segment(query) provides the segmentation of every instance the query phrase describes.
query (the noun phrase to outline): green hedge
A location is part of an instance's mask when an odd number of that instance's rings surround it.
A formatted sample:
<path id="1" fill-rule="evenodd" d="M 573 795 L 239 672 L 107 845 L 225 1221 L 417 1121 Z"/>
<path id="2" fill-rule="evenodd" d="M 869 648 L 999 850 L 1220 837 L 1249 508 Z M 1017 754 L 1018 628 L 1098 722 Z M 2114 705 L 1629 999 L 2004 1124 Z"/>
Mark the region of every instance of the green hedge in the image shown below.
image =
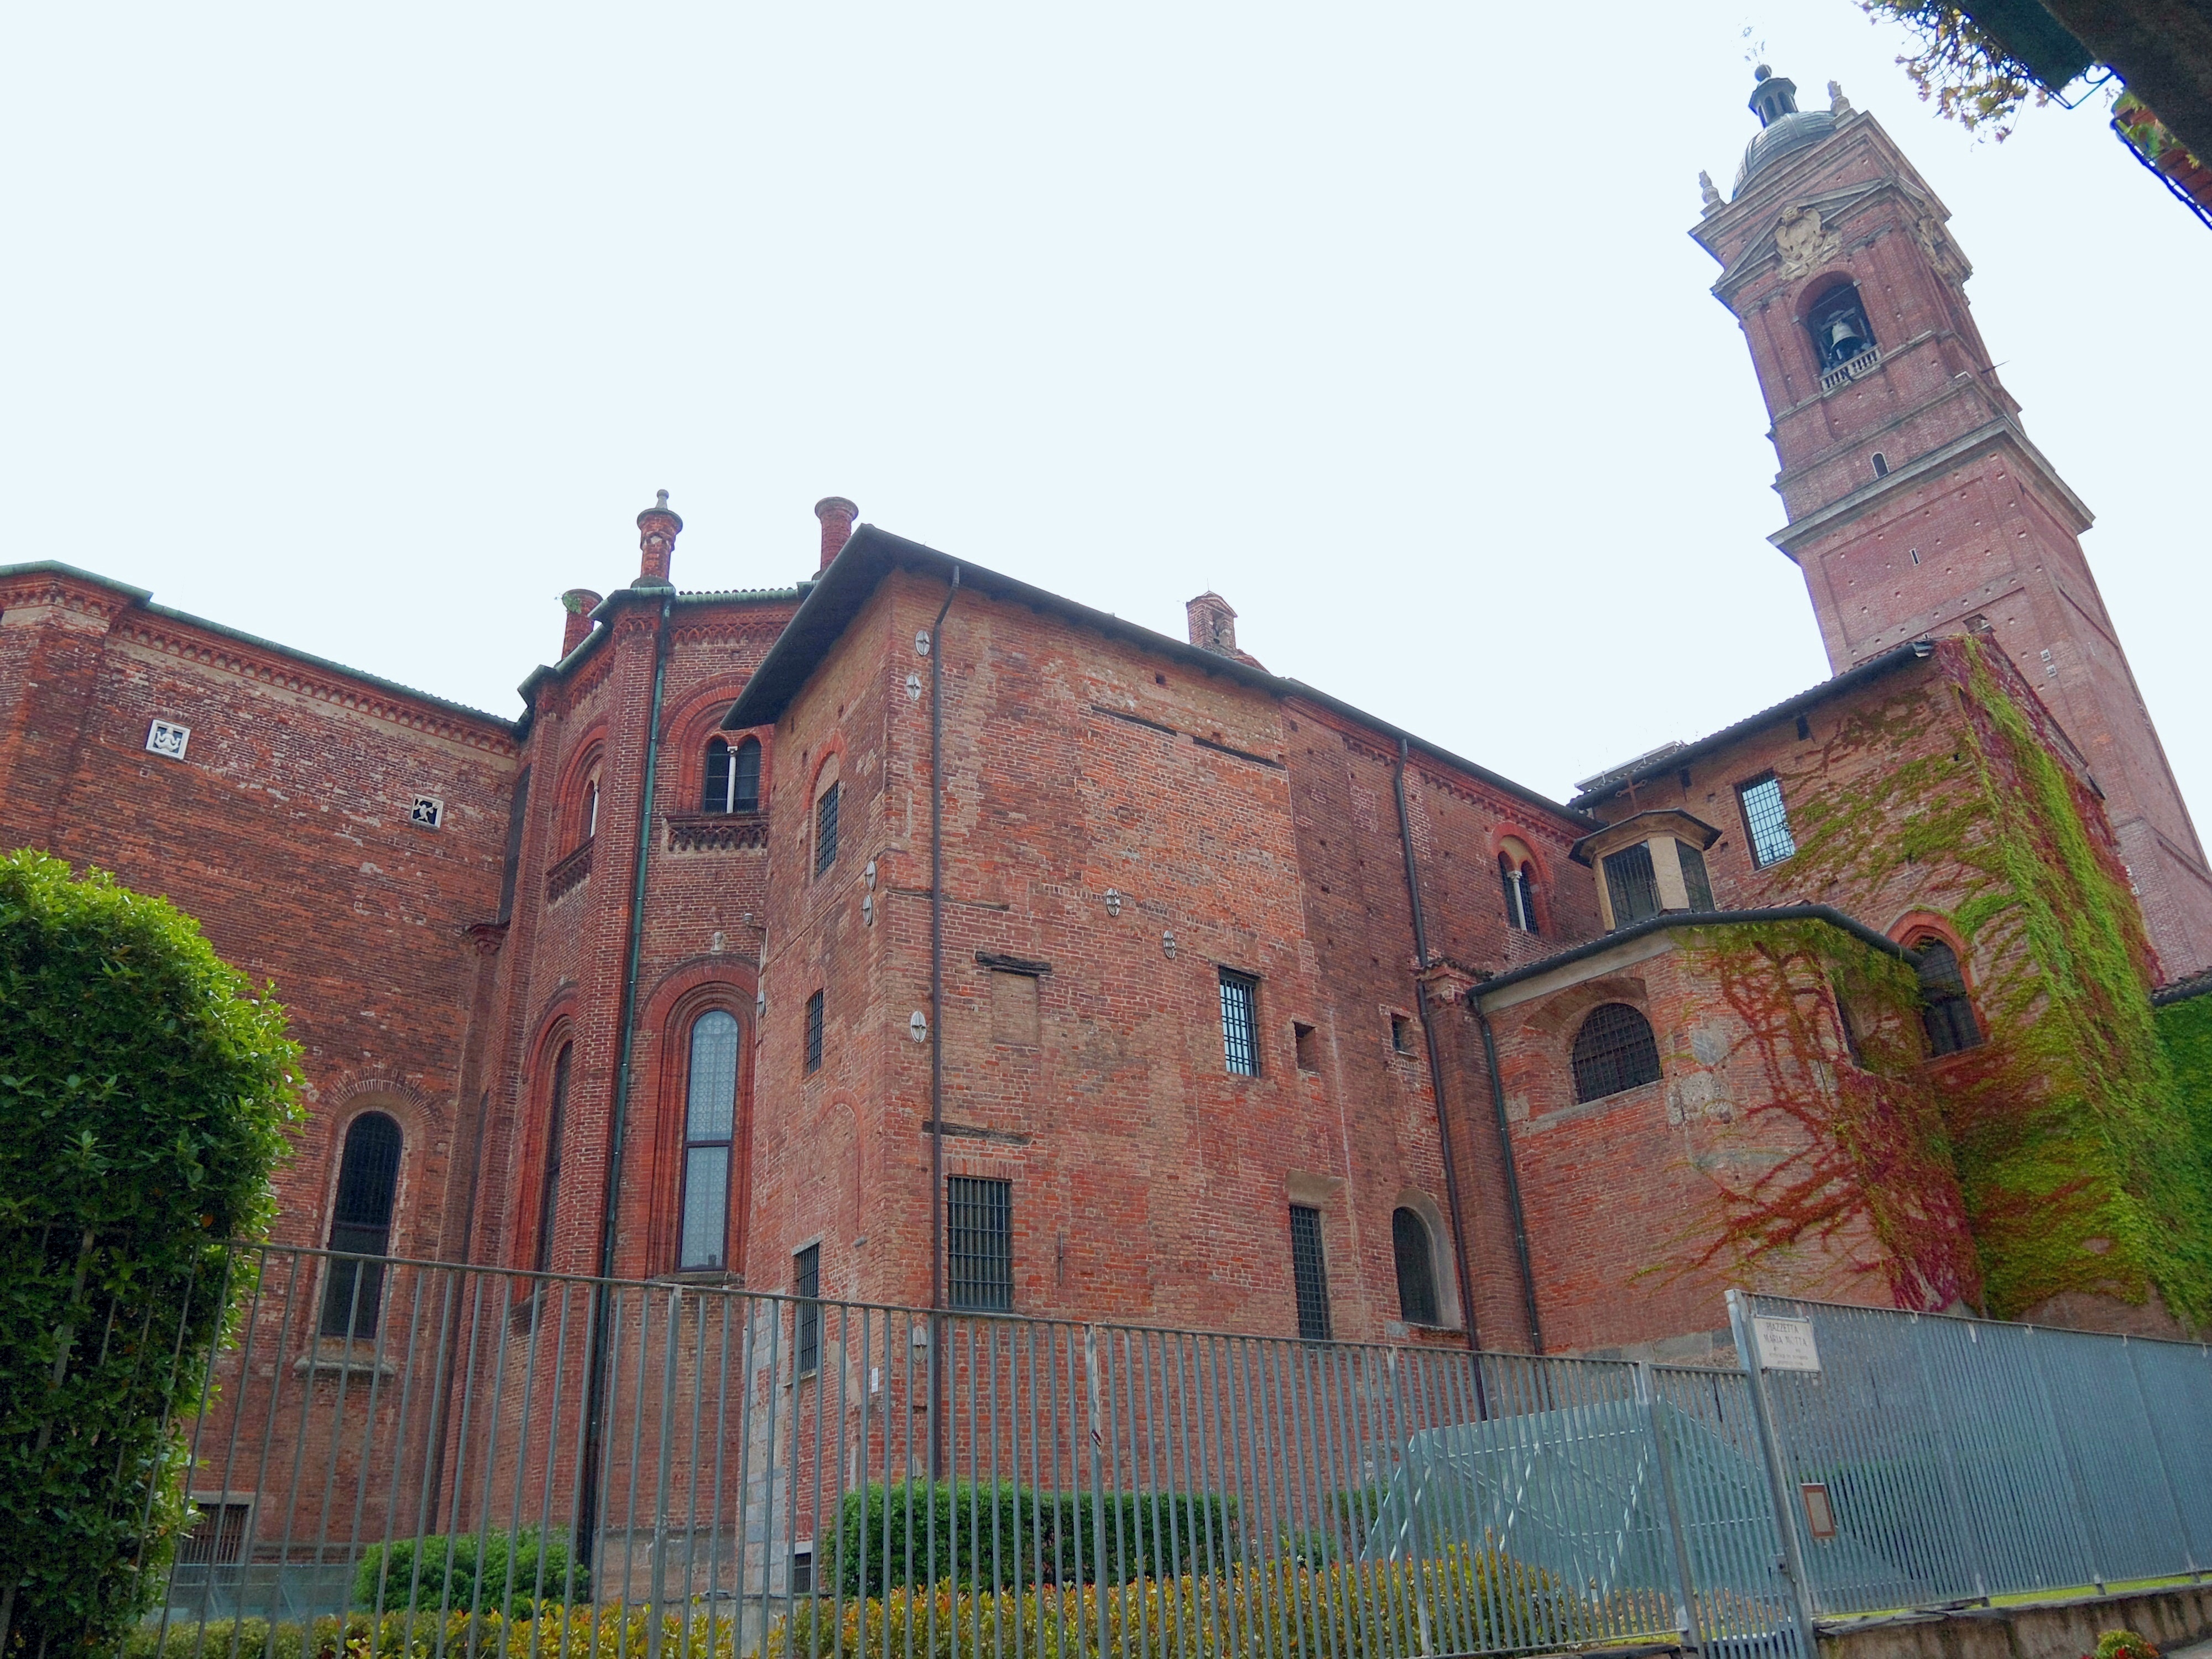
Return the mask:
<path id="1" fill-rule="evenodd" d="M 0 860 L 0 1653 L 107 1652 L 156 1598 L 183 1522 L 185 1446 L 174 1425 L 198 1409 L 209 1352 L 250 1288 L 231 1270 L 223 1240 L 262 1237 L 275 1211 L 269 1178 L 299 1115 L 295 1083 L 299 1059 L 279 1006 L 218 958 L 193 921 L 163 900 L 131 893 L 97 871 L 77 881 L 64 863 L 24 851 Z"/>
<path id="2" fill-rule="evenodd" d="M 1037 1583 L 1115 1583 L 1158 1574 L 1171 1577 L 1223 1566 L 1235 1558 L 1236 1499 L 1216 1494 L 1143 1492 L 1091 1495 L 1039 1492 L 1014 1484 L 875 1484 L 845 1496 L 831 1556 L 823 1565 L 825 1580 L 849 1596 L 878 1596 L 901 1586 L 949 1581 L 963 1589 L 980 1583 L 1000 1589 L 1021 1589 Z M 1103 1518 L 1103 1548 L 1097 1528 Z"/>
<path id="3" fill-rule="evenodd" d="M 656 1642 L 644 1611 L 546 1604 L 530 1620 L 507 1620 L 495 1613 L 389 1613 L 378 1620 L 363 1613 L 319 1618 L 310 1627 L 296 1622 L 270 1623 L 259 1618 L 172 1623 L 165 1632 L 155 1624 L 143 1625 L 128 1634 L 119 1648 L 120 1659 L 738 1659 L 736 1623 L 726 1607 L 711 1622 L 701 1609 L 663 1614 Z"/>
<path id="4" fill-rule="evenodd" d="M 535 1528 L 511 1533 L 463 1534 L 374 1544 L 359 1562 L 353 1590 L 353 1605 L 364 1611 L 384 1612 L 409 1609 L 498 1613 L 509 1620 L 528 1619 L 540 1601 L 553 1606 L 590 1600 L 589 1567 L 573 1560 L 568 1538 L 557 1534 L 542 1537 Z"/>

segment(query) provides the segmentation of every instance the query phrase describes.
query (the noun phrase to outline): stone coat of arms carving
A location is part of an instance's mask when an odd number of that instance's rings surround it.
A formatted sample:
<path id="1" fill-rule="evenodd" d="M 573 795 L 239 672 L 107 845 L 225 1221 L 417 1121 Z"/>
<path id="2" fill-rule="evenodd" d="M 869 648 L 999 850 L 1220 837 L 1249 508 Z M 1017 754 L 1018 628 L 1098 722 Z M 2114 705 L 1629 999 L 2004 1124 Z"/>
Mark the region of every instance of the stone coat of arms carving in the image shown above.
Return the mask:
<path id="1" fill-rule="evenodd" d="M 1815 265 L 1833 257 L 1840 249 L 1840 239 L 1832 231 L 1825 230 L 1818 210 L 1807 205 L 1790 208 L 1782 216 L 1775 233 L 1776 244 L 1782 258 L 1781 276 L 1787 278 L 1801 276 Z"/>

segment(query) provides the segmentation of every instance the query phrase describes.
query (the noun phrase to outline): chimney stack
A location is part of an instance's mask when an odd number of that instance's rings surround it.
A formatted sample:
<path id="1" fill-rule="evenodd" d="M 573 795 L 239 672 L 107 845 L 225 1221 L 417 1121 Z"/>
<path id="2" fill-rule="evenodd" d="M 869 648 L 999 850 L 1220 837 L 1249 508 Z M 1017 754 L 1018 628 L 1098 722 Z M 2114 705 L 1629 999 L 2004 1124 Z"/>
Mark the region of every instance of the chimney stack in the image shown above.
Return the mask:
<path id="1" fill-rule="evenodd" d="M 1189 642 L 1200 648 L 1232 657 L 1238 656 L 1234 624 L 1237 613 L 1219 594 L 1209 591 L 1186 603 Z"/>
<path id="2" fill-rule="evenodd" d="M 656 504 L 640 514 L 636 521 L 641 532 L 641 573 L 632 587 L 655 587 L 672 586 L 669 575 L 674 543 L 683 526 L 681 519 L 668 506 L 668 491 L 658 490 Z"/>
<path id="3" fill-rule="evenodd" d="M 569 589 L 560 597 L 565 615 L 561 657 L 563 660 L 588 637 L 593 628 L 589 614 L 602 603 L 603 595 L 580 587 Z"/>
<path id="4" fill-rule="evenodd" d="M 858 510 L 854 501 L 835 495 L 823 499 L 815 505 L 814 511 L 821 525 L 820 569 L 825 572 L 851 537 Z"/>

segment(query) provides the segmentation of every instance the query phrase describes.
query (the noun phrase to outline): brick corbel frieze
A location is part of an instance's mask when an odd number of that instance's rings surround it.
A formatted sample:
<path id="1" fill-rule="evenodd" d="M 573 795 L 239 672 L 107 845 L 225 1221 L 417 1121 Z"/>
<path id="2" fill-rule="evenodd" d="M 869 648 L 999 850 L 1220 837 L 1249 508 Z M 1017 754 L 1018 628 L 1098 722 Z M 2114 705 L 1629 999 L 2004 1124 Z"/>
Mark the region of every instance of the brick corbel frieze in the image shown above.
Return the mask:
<path id="1" fill-rule="evenodd" d="M 1479 980 L 1474 970 L 1448 958 L 1437 958 L 1419 971 L 1418 977 L 1431 1001 L 1447 1006 L 1460 1006 L 1465 1002 L 1469 990 Z"/>

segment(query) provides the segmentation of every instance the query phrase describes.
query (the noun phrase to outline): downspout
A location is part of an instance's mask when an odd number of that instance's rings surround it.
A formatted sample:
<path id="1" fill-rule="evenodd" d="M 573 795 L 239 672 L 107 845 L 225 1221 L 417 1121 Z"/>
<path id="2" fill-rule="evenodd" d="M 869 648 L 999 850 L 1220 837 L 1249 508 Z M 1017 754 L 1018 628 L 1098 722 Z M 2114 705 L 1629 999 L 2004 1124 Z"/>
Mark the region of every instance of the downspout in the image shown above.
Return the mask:
<path id="1" fill-rule="evenodd" d="M 641 964 L 647 866 L 654 806 L 672 591 L 663 597 L 655 631 L 654 674 L 645 747 L 644 775 L 627 957 L 620 1009 L 619 1059 L 609 1139 L 602 1237 L 598 1257 L 592 1315 L 588 1331 L 586 1431 L 576 1526 L 575 1558 L 586 1569 L 592 1565 L 592 1519 L 597 1510 L 612 1355 L 603 1339 L 611 1318 L 611 1284 L 618 1231 L 622 1174 L 635 1040 L 635 994 Z"/>
<path id="2" fill-rule="evenodd" d="M 1401 735 L 1393 783 L 1418 963 L 1415 987 L 1417 1011 L 1422 1028 L 1439 1130 L 1447 1199 L 1453 1234 L 1453 1260 L 1468 1348 L 1479 1353 L 1480 1346 L 1466 1259 L 1466 1232 L 1441 1059 L 1429 1006 L 1424 974 L 1431 963 L 1404 782 L 1408 751 L 1407 739 Z"/>
<path id="3" fill-rule="evenodd" d="M 933 1488 L 939 1478 L 944 1374 L 939 1360 L 944 1334 L 945 1286 L 943 1137 L 943 982 L 944 933 L 942 831 L 942 624 L 960 587 L 961 570 L 954 565 L 951 586 L 928 635 L 931 670 L 931 976 L 930 980 L 931 1289 L 932 1324 L 929 1352 L 930 1407 L 929 1478 Z"/>
<path id="4" fill-rule="evenodd" d="M 1496 1125 L 1502 1152 L 1519 1271 L 1522 1285 L 1528 1327 L 1534 1353 L 1545 1353 L 1530 1255 L 1524 1209 L 1518 1184 L 1516 1164 L 1492 1027 L 1480 1002 L 1479 988 L 1468 998 L 1481 1033 L 1491 1095 L 1496 1113 Z"/>

